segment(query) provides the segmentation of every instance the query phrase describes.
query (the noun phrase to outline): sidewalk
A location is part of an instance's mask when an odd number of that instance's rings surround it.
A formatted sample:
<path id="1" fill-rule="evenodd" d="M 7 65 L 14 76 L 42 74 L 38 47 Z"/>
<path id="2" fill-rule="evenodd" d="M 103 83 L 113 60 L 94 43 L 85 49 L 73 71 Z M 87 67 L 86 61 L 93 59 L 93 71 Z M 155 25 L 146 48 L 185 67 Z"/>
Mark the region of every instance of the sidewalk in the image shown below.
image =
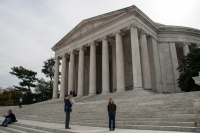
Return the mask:
<path id="1" fill-rule="evenodd" d="M 64 128 L 64 124 L 50 123 L 46 122 L 34 121 L 25 120 L 17 119 L 18 121 L 17 123 L 21 124 L 26 125 L 38 126 L 47 128 L 56 129 L 63 131 L 69 131 L 73 133 L 106 133 L 110 132 L 117 133 L 177 133 L 179 132 L 171 131 L 163 131 L 147 130 L 142 130 L 126 129 L 120 129 L 116 128 L 115 131 L 109 131 L 109 129 L 108 128 L 96 127 L 80 126 L 74 125 L 70 125 L 71 129 L 66 129 Z M 0 117 L 0 121 L 1 123 L 4 119 L 4 117 Z M 182 133 L 186 133 L 186 132 L 180 132 Z M 187 133 L 190 133 L 188 131 Z"/>

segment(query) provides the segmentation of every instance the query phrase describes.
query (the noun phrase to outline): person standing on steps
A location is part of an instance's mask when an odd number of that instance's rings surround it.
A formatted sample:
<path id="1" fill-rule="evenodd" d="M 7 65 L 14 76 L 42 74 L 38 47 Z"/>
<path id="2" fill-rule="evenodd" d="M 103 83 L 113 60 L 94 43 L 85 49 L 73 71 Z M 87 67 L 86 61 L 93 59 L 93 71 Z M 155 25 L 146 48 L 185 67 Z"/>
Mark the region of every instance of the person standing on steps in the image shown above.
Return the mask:
<path id="1" fill-rule="evenodd" d="M 20 96 L 19 103 L 19 108 L 22 108 L 22 104 L 23 100 Z"/>
<path id="2" fill-rule="evenodd" d="M 116 104 L 115 106 L 113 98 L 110 98 L 107 106 L 108 113 L 109 119 L 109 127 L 110 131 L 116 130 L 115 129 L 115 122 L 116 108 Z"/>
<path id="3" fill-rule="evenodd" d="M 69 94 L 67 98 L 67 100 L 66 98 L 64 102 L 65 102 L 64 110 L 66 114 L 65 127 L 65 129 L 71 129 L 69 126 L 70 118 L 70 114 L 72 110 L 71 108 L 72 104 L 70 100 L 71 100 L 71 95 Z"/>

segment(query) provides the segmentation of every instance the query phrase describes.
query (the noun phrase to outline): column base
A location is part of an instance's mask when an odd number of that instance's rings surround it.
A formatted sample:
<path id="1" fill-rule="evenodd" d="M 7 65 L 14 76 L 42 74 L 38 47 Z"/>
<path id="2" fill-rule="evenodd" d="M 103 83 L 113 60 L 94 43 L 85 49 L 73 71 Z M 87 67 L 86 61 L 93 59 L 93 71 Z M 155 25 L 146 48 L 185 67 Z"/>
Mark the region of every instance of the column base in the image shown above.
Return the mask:
<path id="1" fill-rule="evenodd" d="M 51 99 L 58 99 L 58 97 L 54 97 Z"/>
<path id="2" fill-rule="evenodd" d="M 125 91 L 125 88 L 121 88 L 123 89 L 118 89 L 114 92 L 120 92 Z"/>
<path id="3" fill-rule="evenodd" d="M 80 94 L 75 97 L 83 97 L 83 94 Z"/>
<path id="4" fill-rule="evenodd" d="M 91 93 L 87 96 L 94 96 L 98 94 L 95 93 Z"/>
<path id="5" fill-rule="evenodd" d="M 144 90 L 144 88 L 142 87 L 134 87 L 133 90 Z"/>
<path id="6" fill-rule="evenodd" d="M 111 93 L 109 91 L 105 91 L 100 94 L 104 94 Z"/>
<path id="7" fill-rule="evenodd" d="M 64 97 L 59 97 L 59 99 L 64 99 Z"/>
<path id="8" fill-rule="evenodd" d="M 155 94 L 155 92 L 152 92 L 152 90 L 146 90 L 142 88 L 135 88 L 132 90 L 132 93 L 133 93 L 138 96 L 141 95 L 141 96 L 150 96 L 150 95 L 154 95 Z M 156 93 L 157 94 L 157 93 Z"/>

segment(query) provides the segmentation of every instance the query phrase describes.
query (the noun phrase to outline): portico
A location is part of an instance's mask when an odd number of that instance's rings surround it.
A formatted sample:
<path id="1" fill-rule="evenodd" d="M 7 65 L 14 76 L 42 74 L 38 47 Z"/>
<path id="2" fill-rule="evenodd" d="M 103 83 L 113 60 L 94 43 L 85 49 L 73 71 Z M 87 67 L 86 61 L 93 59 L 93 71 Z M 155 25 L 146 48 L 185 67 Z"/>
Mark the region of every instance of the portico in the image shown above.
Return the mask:
<path id="1" fill-rule="evenodd" d="M 52 48 L 55 52 L 55 57 L 56 61 L 55 66 L 55 70 L 53 94 L 54 99 L 58 98 L 59 65 L 61 61 L 61 73 L 60 98 L 62 98 L 71 91 L 73 91 L 79 96 L 102 94 L 137 89 L 149 89 L 161 93 L 174 93 L 181 92 L 176 81 L 179 76 L 178 72 L 176 69 L 178 65 L 177 46 L 176 45 L 181 43 L 183 47 L 183 54 L 186 55 L 189 51 L 188 45 L 191 43 L 200 43 L 200 37 L 193 40 L 191 34 L 189 40 L 186 35 L 182 36 L 177 35 L 177 30 L 181 30 L 183 35 L 187 28 L 178 28 L 175 26 L 170 26 L 174 28 L 168 28 L 169 26 L 162 25 L 154 22 L 151 20 L 135 6 L 130 7 L 105 14 L 89 19 L 84 20 L 75 28 L 64 37 Z M 194 32 L 191 29 L 190 32 Z"/>

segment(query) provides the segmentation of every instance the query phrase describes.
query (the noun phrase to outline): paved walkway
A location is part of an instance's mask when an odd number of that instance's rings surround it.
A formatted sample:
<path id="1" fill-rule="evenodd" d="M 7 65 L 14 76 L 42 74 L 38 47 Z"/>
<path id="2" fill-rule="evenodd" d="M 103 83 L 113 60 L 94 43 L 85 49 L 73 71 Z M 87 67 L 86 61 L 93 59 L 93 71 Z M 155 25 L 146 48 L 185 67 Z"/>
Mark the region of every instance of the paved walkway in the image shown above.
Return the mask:
<path id="1" fill-rule="evenodd" d="M 56 129 L 63 130 L 70 130 L 71 132 L 78 133 L 105 133 L 112 132 L 107 128 L 97 127 L 81 126 L 74 125 L 70 125 L 71 129 L 66 129 L 64 128 L 64 124 L 50 123 L 46 122 L 34 121 L 25 120 L 17 119 L 18 121 L 18 123 L 28 125 L 39 126 L 43 126 L 43 127 Z M 176 131 L 164 131 L 148 130 L 142 130 L 126 129 L 120 129 L 116 128 L 114 132 L 113 130 L 112 133 L 179 133 Z M 4 119 L 4 117 L 0 117 L 0 121 L 3 121 Z M 190 133 L 188 132 L 179 132 L 182 133 Z"/>

